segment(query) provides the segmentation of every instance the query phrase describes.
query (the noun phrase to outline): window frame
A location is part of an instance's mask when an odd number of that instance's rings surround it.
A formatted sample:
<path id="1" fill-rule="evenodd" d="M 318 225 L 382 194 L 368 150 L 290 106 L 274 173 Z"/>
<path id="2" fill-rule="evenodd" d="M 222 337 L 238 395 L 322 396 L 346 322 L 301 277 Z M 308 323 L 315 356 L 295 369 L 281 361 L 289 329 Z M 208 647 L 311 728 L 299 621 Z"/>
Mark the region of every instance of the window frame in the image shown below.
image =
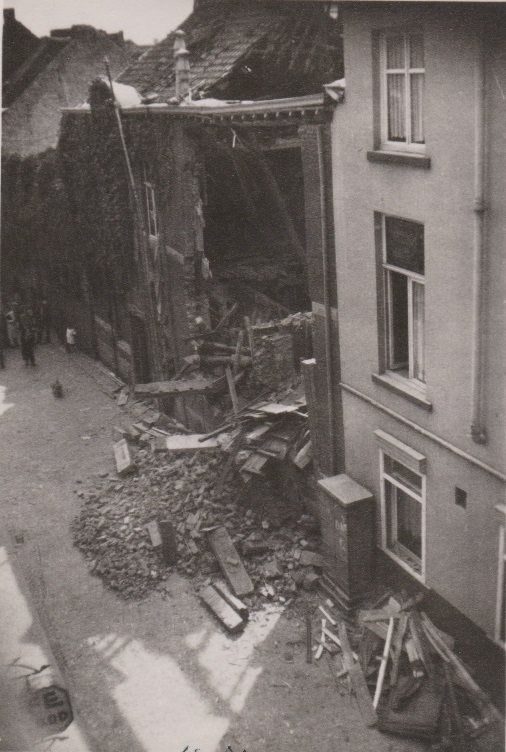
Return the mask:
<path id="1" fill-rule="evenodd" d="M 425 117 L 425 88 L 424 93 L 422 116 L 424 143 L 416 143 L 411 141 L 412 133 L 411 94 L 411 75 L 422 74 L 425 87 L 425 60 L 423 68 L 410 68 L 410 48 L 409 37 L 416 34 L 421 35 L 424 43 L 424 33 L 406 29 L 390 28 L 379 33 L 380 89 L 380 149 L 386 151 L 404 152 L 424 155 L 426 151 Z M 406 142 L 393 141 L 388 139 L 388 92 L 387 81 L 389 75 L 399 75 L 404 74 L 405 89 L 404 100 L 404 110 Z M 405 64 L 403 69 L 387 69 L 387 37 L 402 36 L 404 44 L 404 56 Z"/>
<path id="2" fill-rule="evenodd" d="M 387 448 L 379 447 L 380 469 L 381 529 L 381 547 L 384 552 L 411 575 L 424 584 L 426 575 L 426 473 L 416 472 L 405 463 L 406 468 L 417 474 L 421 479 L 421 489 L 419 494 L 407 485 L 388 473 L 385 467 L 385 456 L 402 465 L 402 460 L 394 453 L 390 454 Z M 421 548 L 420 571 L 416 570 L 401 556 L 389 547 L 388 541 L 389 533 L 387 518 L 387 505 L 391 502 L 387 500 L 386 482 L 400 490 L 421 504 Z M 406 559 L 419 559 L 401 543 L 396 541 L 398 551 L 407 550 Z M 397 509 L 394 520 L 397 524 Z"/>
<path id="3" fill-rule="evenodd" d="M 383 290 L 385 319 L 384 324 L 385 348 L 385 369 L 387 373 L 393 373 L 407 379 L 422 390 L 426 389 L 425 372 L 425 315 L 422 323 L 423 339 L 422 368 L 424 375 L 423 381 L 415 375 L 415 322 L 413 298 L 413 288 L 414 284 L 422 285 L 424 292 L 424 315 L 425 313 L 425 275 L 410 271 L 387 262 L 386 218 L 393 215 L 381 214 L 382 252 L 381 261 L 383 280 Z M 394 341 L 394 325 L 393 302 L 391 273 L 399 274 L 407 278 L 408 333 L 408 362 L 407 366 L 408 376 L 404 376 L 400 371 L 402 364 L 395 366 L 393 353 Z M 423 224 L 412 220 L 405 220 L 414 224 Z"/>

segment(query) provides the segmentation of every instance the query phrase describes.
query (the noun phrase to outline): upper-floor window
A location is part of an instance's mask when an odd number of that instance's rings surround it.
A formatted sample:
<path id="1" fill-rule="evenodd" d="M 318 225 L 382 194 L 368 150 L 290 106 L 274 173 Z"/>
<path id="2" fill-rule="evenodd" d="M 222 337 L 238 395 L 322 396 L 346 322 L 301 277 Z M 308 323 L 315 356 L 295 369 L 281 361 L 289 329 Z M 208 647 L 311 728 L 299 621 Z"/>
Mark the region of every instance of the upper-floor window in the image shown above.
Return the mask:
<path id="1" fill-rule="evenodd" d="M 425 287 L 424 268 L 424 226 L 419 223 L 393 217 L 385 216 L 383 220 L 383 264 L 385 289 L 386 333 L 386 363 L 388 370 L 399 372 L 402 376 L 423 383 L 425 379 L 424 336 Z"/>
<path id="2" fill-rule="evenodd" d="M 148 232 L 149 236 L 154 237 L 158 236 L 157 214 L 155 190 L 154 186 L 151 182 L 145 181 L 144 185 L 145 189 L 145 201 Z"/>
<path id="3" fill-rule="evenodd" d="M 381 144 L 383 148 L 393 150 L 423 152 L 425 148 L 424 125 L 424 79 L 425 75 L 424 60 L 423 35 L 419 33 L 393 31 L 386 32 L 381 36 L 380 51 L 381 77 Z"/>

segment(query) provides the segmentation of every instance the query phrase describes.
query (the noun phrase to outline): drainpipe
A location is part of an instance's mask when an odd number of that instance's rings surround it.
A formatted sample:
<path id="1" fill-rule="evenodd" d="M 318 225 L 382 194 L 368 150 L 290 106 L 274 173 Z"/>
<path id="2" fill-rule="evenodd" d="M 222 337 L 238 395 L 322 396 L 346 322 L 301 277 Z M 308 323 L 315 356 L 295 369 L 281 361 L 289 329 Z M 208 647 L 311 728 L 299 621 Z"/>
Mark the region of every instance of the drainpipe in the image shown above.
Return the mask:
<path id="1" fill-rule="evenodd" d="M 327 401 L 329 413 L 329 420 L 328 433 L 330 445 L 330 474 L 334 475 L 337 470 L 336 455 L 335 404 L 333 386 L 333 379 L 334 375 L 332 355 L 330 294 L 329 286 L 330 280 L 328 258 L 326 202 L 325 170 L 321 126 L 317 130 L 317 144 L 320 184 L 321 226 L 322 249 L 323 285 L 324 311 L 324 323 L 327 395 Z"/>
<path id="2" fill-rule="evenodd" d="M 477 59 L 475 69 L 475 100 L 476 106 L 475 133 L 474 180 L 474 245 L 472 307 L 472 371 L 471 375 L 472 403 L 471 434 L 474 443 L 485 444 L 487 440 L 486 429 L 484 423 L 483 388 L 483 352 L 484 348 L 483 315 L 483 272 L 485 249 L 484 236 L 485 232 L 485 119 L 486 97 L 486 66 L 483 27 L 478 39 Z"/>

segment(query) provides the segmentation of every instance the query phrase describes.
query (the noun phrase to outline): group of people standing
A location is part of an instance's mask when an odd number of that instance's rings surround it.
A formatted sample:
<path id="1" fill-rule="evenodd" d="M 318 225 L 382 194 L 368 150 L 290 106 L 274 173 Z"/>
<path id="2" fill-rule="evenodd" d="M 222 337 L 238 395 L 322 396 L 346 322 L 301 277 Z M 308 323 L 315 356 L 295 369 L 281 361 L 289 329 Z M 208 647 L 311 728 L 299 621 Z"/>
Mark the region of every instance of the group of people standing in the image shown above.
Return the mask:
<path id="1" fill-rule="evenodd" d="M 37 308 L 30 306 L 24 306 L 15 299 L 7 307 L 4 313 L 6 328 L 6 336 L 9 347 L 20 347 L 21 353 L 26 366 L 35 366 L 35 345 L 45 343 L 50 343 L 50 312 L 48 302 L 44 297 Z"/>

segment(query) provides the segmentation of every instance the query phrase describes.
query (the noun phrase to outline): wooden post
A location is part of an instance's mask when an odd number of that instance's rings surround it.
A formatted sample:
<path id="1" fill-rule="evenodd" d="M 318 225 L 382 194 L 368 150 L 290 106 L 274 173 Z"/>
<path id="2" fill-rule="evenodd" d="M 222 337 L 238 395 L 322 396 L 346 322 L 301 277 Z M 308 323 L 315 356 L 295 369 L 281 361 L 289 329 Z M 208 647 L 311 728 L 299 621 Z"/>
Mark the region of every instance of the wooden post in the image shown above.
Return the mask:
<path id="1" fill-rule="evenodd" d="M 244 319 L 245 328 L 247 333 L 248 339 L 248 345 L 250 350 L 250 354 L 253 362 L 254 356 L 254 337 L 251 322 L 249 317 L 245 316 Z"/>
<path id="2" fill-rule="evenodd" d="M 376 710 L 380 698 L 384 680 L 388 658 L 390 650 L 395 620 L 390 618 L 388 627 L 387 638 L 385 642 L 383 654 L 381 660 L 377 683 L 373 702 L 373 706 Z"/>
<path id="3" fill-rule="evenodd" d="M 241 359 L 241 354 L 244 338 L 244 331 L 240 330 L 237 341 L 233 361 L 233 374 L 236 375 L 240 367 Z"/>
<path id="4" fill-rule="evenodd" d="M 229 392 L 230 394 L 234 416 L 236 416 L 239 410 L 238 405 L 238 399 L 236 390 L 234 380 L 230 366 L 227 366 L 225 370 Z"/>

